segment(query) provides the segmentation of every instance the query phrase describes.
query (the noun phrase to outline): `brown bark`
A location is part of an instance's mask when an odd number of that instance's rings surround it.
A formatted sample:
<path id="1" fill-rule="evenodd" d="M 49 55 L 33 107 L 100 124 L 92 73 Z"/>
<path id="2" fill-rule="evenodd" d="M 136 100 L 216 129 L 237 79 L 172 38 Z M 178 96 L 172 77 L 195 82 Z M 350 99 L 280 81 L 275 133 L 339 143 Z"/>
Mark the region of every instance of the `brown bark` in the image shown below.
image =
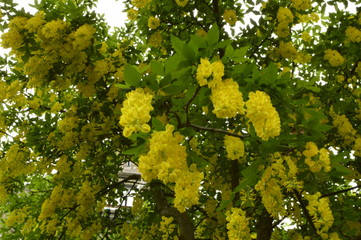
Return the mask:
<path id="1" fill-rule="evenodd" d="M 264 207 L 261 216 L 259 216 L 256 226 L 257 238 L 257 240 L 268 240 L 272 237 L 271 236 L 273 229 L 272 223 L 273 219 L 270 215 Z"/>

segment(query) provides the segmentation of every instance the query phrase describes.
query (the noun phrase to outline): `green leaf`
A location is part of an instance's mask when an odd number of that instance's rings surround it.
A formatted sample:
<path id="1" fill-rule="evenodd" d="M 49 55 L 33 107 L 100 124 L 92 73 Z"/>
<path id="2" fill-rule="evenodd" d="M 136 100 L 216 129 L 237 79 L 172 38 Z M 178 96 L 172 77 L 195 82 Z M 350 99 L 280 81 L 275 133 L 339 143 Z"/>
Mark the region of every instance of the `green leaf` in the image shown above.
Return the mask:
<path id="1" fill-rule="evenodd" d="M 245 56 L 249 48 L 249 46 L 245 46 L 235 50 L 233 55 L 231 59 L 236 62 L 244 62 L 248 60 Z"/>
<path id="2" fill-rule="evenodd" d="M 261 72 L 260 81 L 262 83 L 270 84 L 274 82 L 277 78 L 278 73 L 278 69 L 275 63 L 271 62 L 267 68 L 263 71 Z"/>
<path id="3" fill-rule="evenodd" d="M 146 144 L 144 143 L 140 145 L 133 148 L 131 148 L 122 152 L 123 155 L 140 155 L 138 154 L 144 152 L 144 151 L 146 148 Z"/>
<path id="4" fill-rule="evenodd" d="M 173 49 L 175 49 L 176 52 L 181 53 L 183 52 L 183 47 L 185 43 L 178 38 L 172 35 L 171 37 L 171 41 Z"/>
<path id="5" fill-rule="evenodd" d="M 217 25 L 218 24 L 214 24 L 210 30 L 208 31 L 207 36 L 207 41 L 209 46 L 212 46 L 216 44 L 219 40 L 219 29 Z"/>
<path id="6" fill-rule="evenodd" d="M 163 91 L 168 94 L 172 94 L 170 95 L 176 94 L 181 92 L 186 88 L 185 84 L 176 83 L 174 84 L 173 84 L 169 86 L 163 88 L 162 91 Z"/>
<path id="7" fill-rule="evenodd" d="M 139 84 L 141 80 L 141 74 L 138 68 L 137 67 L 130 64 L 126 64 L 124 70 L 124 79 L 127 84 L 131 86 L 137 87 Z"/>
<path id="8" fill-rule="evenodd" d="M 177 69 L 181 59 L 181 56 L 178 54 L 176 54 L 166 60 L 165 63 L 165 75 L 167 75 L 167 74 L 172 72 Z"/>
<path id="9" fill-rule="evenodd" d="M 153 74 L 154 73 L 158 75 L 164 75 L 164 65 L 161 63 L 157 61 L 151 61 L 150 64 Z"/>
<path id="10" fill-rule="evenodd" d="M 152 129 L 158 131 L 163 131 L 165 129 L 163 125 L 160 120 L 154 117 L 152 117 Z"/>

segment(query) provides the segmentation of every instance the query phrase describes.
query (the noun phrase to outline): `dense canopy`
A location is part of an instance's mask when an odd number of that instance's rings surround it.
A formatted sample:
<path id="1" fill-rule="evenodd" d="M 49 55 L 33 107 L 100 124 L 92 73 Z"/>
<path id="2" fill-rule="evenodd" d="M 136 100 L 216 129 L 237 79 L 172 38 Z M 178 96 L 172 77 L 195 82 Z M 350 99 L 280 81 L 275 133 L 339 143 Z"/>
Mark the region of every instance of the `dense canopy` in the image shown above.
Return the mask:
<path id="1" fill-rule="evenodd" d="M 1 239 L 178 239 L 182 240 L 205 239 L 294 239 L 298 240 L 325 239 L 359 239 L 361 235 L 361 160 L 361 10 L 359 1 L 309 0 L 124 0 L 124 10 L 128 17 L 123 27 L 110 29 L 102 16 L 96 13 L 96 0 L 36 0 L 33 6 L 38 11 L 33 15 L 17 8 L 13 0 L 2 0 L 0 4 L 1 47 L 11 51 L 0 58 L 0 232 Z M 140 174 L 121 175 L 127 162 L 136 165 Z M 106 205 L 119 208 L 111 218 L 104 213 Z M 131 207 L 126 207 L 124 203 L 129 196 L 135 199 Z"/>

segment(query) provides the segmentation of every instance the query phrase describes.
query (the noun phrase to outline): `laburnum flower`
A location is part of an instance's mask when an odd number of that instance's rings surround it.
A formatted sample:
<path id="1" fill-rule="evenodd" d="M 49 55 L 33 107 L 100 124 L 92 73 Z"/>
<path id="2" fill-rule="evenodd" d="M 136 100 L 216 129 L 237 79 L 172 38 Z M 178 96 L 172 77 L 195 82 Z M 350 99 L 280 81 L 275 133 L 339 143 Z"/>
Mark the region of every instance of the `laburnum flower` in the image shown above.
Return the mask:
<path id="1" fill-rule="evenodd" d="M 139 12 L 135 9 L 130 9 L 127 11 L 127 15 L 128 19 L 133 21 L 137 19 L 138 13 Z"/>
<path id="2" fill-rule="evenodd" d="M 178 5 L 182 7 L 183 7 L 187 4 L 189 0 L 175 0 L 177 4 Z"/>
<path id="3" fill-rule="evenodd" d="M 155 29 L 159 27 L 160 25 L 160 20 L 158 18 L 151 16 L 150 18 L 149 16 L 148 23 L 148 27 L 152 29 Z"/>
<path id="4" fill-rule="evenodd" d="M 219 118 L 229 118 L 234 117 L 238 114 L 244 114 L 244 103 L 242 94 L 239 90 L 239 86 L 237 82 L 232 80 L 234 79 L 230 78 L 223 81 L 221 81 L 214 87 L 212 89 L 211 101 L 212 101 L 214 109 L 212 112 Z"/>
<path id="5" fill-rule="evenodd" d="M 339 135 L 343 138 L 345 146 L 346 145 L 348 145 L 354 142 L 356 133 L 356 131 L 346 116 L 347 115 L 339 115 L 335 113 L 330 113 L 333 119 L 333 124 L 337 129 Z"/>
<path id="6" fill-rule="evenodd" d="M 311 0 L 292 0 L 292 3 L 295 9 L 300 10 L 306 10 L 310 8 L 311 6 Z"/>
<path id="7" fill-rule="evenodd" d="M 211 64 L 209 60 L 206 58 L 202 58 L 201 60 L 200 58 L 200 63 L 198 66 L 196 75 L 196 79 L 197 79 L 200 86 L 203 86 L 208 84 L 207 78 L 211 76 L 212 72 Z"/>
<path id="8" fill-rule="evenodd" d="M 161 44 L 163 40 L 163 38 L 160 31 L 157 31 L 151 35 L 149 39 L 149 44 L 153 47 L 159 47 Z"/>
<path id="9" fill-rule="evenodd" d="M 306 207 L 314 221 L 314 224 L 317 230 L 317 233 L 324 239 L 329 239 L 327 233 L 330 228 L 333 225 L 334 219 L 332 212 L 329 206 L 329 202 L 327 198 L 321 198 L 321 194 L 322 193 L 318 192 L 316 194 L 312 195 L 306 195 L 305 197 L 308 201 L 308 206 Z"/>
<path id="10" fill-rule="evenodd" d="M 351 26 L 347 27 L 347 28 L 345 32 L 346 36 L 349 41 L 354 42 L 360 43 L 361 41 L 361 30 L 358 29 L 358 28 Z"/>
<path id="11" fill-rule="evenodd" d="M 324 59 L 329 61 L 330 64 L 335 67 L 342 65 L 345 61 L 344 57 L 337 51 L 335 50 L 327 49 L 325 52 L 325 54 Z"/>
<path id="12" fill-rule="evenodd" d="M 306 148 L 303 152 L 303 155 L 306 157 L 305 162 L 309 167 L 311 172 L 319 172 L 323 167 L 325 172 L 329 172 L 331 169 L 330 164 L 330 160 L 328 151 L 322 147 L 319 151 L 316 144 L 312 142 L 307 142 L 306 144 Z"/>
<path id="13" fill-rule="evenodd" d="M 127 99 L 123 101 L 123 106 L 121 109 L 122 114 L 120 117 L 119 123 L 124 127 L 123 134 L 125 137 L 129 137 L 132 133 L 136 132 L 141 131 L 146 133 L 150 131 L 150 127 L 147 123 L 151 118 L 150 113 L 153 109 L 151 103 L 153 96 L 149 93 L 145 92 L 143 88 L 138 88 L 126 94 Z"/>
<path id="14" fill-rule="evenodd" d="M 224 138 L 224 145 L 226 149 L 228 159 L 235 160 L 242 158 L 244 155 L 244 145 L 243 141 L 239 138 L 227 135 Z"/>
<path id="15" fill-rule="evenodd" d="M 233 208 L 229 211 L 227 211 L 226 216 L 227 224 L 226 226 L 228 231 L 227 234 L 229 239 L 232 240 L 249 240 L 253 239 L 251 237 L 248 218 L 246 216 L 246 212 L 239 208 Z"/>
<path id="16" fill-rule="evenodd" d="M 234 10 L 232 10 L 226 9 L 228 10 L 225 10 L 223 14 L 223 18 L 225 21 L 227 23 L 232 26 L 234 26 L 236 24 L 237 20 L 237 16 Z"/>
<path id="17" fill-rule="evenodd" d="M 310 32 L 304 31 L 301 36 L 302 40 L 306 42 L 310 42 L 312 39 L 312 38 L 309 33 Z"/>
<path id="18" fill-rule="evenodd" d="M 293 22 L 293 19 L 294 17 L 292 13 L 288 8 L 281 7 L 278 9 L 277 18 L 279 23 L 281 23 L 288 24 Z"/>
<path id="19" fill-rule="evenodd" d="M 293 45 L 292 42 L 288 42 L 284 43 L 285 42 L 281 41 L 279 47 L 275 49 L 277 53 L 281 55 L 282 57 L 290 59 L 296 59 L 298 54 L 296 49 Z"/>
<path id="20" fill-rule="evenodd" d="M 247 107 L 246 115 L 247 117 L 253 125 L 255 129 L 257 136 L 266 141 L 271 137 L 279 136 L 281 130 L 280 123 L 280 119 L 279 115 L 277 111 L 273 106 L 271 102 L 270 97 L 265 93 L 261 91 L 257 91 L 255 92 L 250 92 L 249 99 L 246 103 L 246 109 Z"/>
<path id="21" fill-rule="evenodd" d="M 196 165 L 192 165 L 188 169 L 187 160 L 186 147 L 180 144 L 185 138 L 178 132 L 173 133 L 175 126 L 167 124 L 165 131 L 153 132 L 149 145 L 149 152 L 139 158 L 139 170 L 142 175 L 142 178 L 146 181 L 150 181 L 157 178 L 166 184 L 171 183 L 175 183 L 174 190 L 175 194 L 174 205 L 180 212 L 184 212 L 186 208 L 198 203 L 198 191 L 204 175 L 196 170 Z"/>

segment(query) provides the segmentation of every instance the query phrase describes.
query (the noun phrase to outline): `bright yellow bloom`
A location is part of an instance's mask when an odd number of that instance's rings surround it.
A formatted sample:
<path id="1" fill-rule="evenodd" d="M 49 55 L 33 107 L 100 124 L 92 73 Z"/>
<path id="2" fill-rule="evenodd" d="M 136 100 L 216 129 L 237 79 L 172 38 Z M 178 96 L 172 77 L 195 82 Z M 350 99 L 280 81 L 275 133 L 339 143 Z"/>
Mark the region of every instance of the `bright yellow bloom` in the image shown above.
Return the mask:
<path id="1" fill-rule="evenodd" d="M 134 6 L 139 9 L 141 9 L 147 6 L 152 0 L 132 0 L 131 3 Z"/>
<path id="2" fill-rule="evenodd" d="M 261 91 L 249 92 L 249 99 L 246 103 L 246 107 L 247 109 L 246 114 L 247 118 L 251 121 L 255 129 L 257 136 L 266 141 L 271 137 L 279 136 L 281 130 L 279 114 L 272 104 L 269 96 L 265 93 Z"/>
<path id="3" fill-rule="evenodd" d="M 310 8 L 311 6 L 311 0 L 292 0 L 292 3 L 295 9 L 300 10 L 306 10 Z"/>
<path id="4" fill-rule="evenodd" d="M 292 13 L 288 8 L 280 7 L 277 14 L 277 18 L 279 22 L 279 23 L 288 24 L 293 22 L 293 19 L 294 17 Z"/>
<path id="5" fill-rule="evenodd" d="M 231 210 L 226 212 L 227 228 L 228 232 L 227 233 L 229 239 L 232 240 L 251 240 L 251 237 L 249 225 L 249 221 L 246 216 L 246 212 L 239 208 L 232 208 Z"/>
<path id="6" fill-rule="evenodd" d="M 135 9 L 129 9 L 127 12 L 127 16 L 129 20 L 135 21 L 136 20 L 138 15 L 138 11 Z"/>
<path id="7" fill-rule="evenodd" d="M 150 132 L 150 127 L 147 123 L 151 118 L 150 113 L 153 109 L 151 104 L 153 96 L 149 93 L 146 93 L 142 88 L 138 88 L 126 94 L 127 99 L 123 101 L 123 106 L 121 110 L 122 114 L 120 117 L 119 123 L 124 127 L 123 134 L 125 137 L 129 137 L 132 133 L 140 131 L 145 132 Z"/>
<path id="8" fill-rule="evenodd" d="M 360 43 L 361 41 L 361 30 L 357 29 L 356 27 L 350 26 L 348 27 L 347 28 L 345 32 L 346 36 L 349 41 L 354 42 Z"/>
<path id="9" fill-rule="evenodd" d="M 346 116 L 347 115 L 340 115 L 334 114 L 336 115 L 332 116 L 334 120 L 333 119 L 333 124 L 337 129 L 338 130 L 338 134 L 343 138 L 345 144 L 347 145 L 351 144 L 354 140 L 355 139 L 356 131 Z"/>
<path id="10" fill-rule="evenodd" d="M 230 78 L 220 82 L 214 87 L 212 89 L 211 101 L 212 101 L 214 108 L 213 113 L 219 118 L 229 118 L 234 117 L 238 114 L 244 114 L 244 105 L 242 93 L 239 91 L 239 87 L 238 83 L 234 81 Z"/>
<path id="11" fill-rule="evenodd" d="M 331 169 L 330 164 L 330 160 L 328 151 L 324 148 L 321 148 L 319 151 L 316 144 L 312 142 L 307 142 L 306 145 L 306 150 L 303 151 L 303 155 L 306 157 L 305 162 L 309 167 L 311 172 L 319 172 L 323 167 L 325 172 L 329 172 Z"/>
<path id="12" fill-rule="evenodd" d="M 279 37 L 285 37 L 289 36 L 290 32 L 290 29 L 287 23 L 280 23 L 276 26 L 275 31 L 276 29 L 276 35 Z"/>
<path id="13" fill-rule="evenodd" d="M 175 0 L 177 4 L 178 5 L 182 7 L 183 7 L 187 4 L 189 0 Z"/>
<path id="14" fill-rule="evenodd" d="M 237 20 L 237 16 L 234 10 L 227 10 L 229 9 L 225 10 L 223 14 L 223 19 L 224 17 L 225 22 L 232 26 L 234 26 L 236 24 Z"/>
<path id="15" fill-rule="evenodd" d="M 303 32 L 302 33 L 302 40 L 306 42 L 310 42 L 312 39 L 312 38 L 309 33 L 310 32 L 305 31 Z"/>
<path id="16" fill-rule="evenodd" d="M 153 47 L 159 47 L 161 44 L 163 40 L 163 39 L 162 35 L 160 31 L 157 31 L 151 35 L 149 39 L 149 44 Z"/>
<path id="17" fill-rule="evenodd" d="M 160 20 L 158 18 L 151 16 L 150 18 L 149 16 L 148 23 L 148 27 L 152 29 L 155 29 L 159 27 L 160 25 Z"/>
<path id="18" fill-rule="evenodd" d="M 200 58 L 200 63 L 198 66 L 196 75 L 196 79 L 197 79 L 200 86 L 203 86 L 208 84 L 207 78 L 211 76 L 212 72 L 211 64 L 207 58 L 202 58 L 201 60 Z"/>
<path id="19" fill-rule="evenodd" d="M 292 42 L 290 42 L 284 43 L 282 40 L 279 47 L 275 49 L 277 53 L 281 55 L 282 57 L 290 59 L 296 59 L 298 54 L 296 49 L 293 45 Z"/>
<path id="20" fill-rule="evenodd" d="M 325 52 L 325 54 L 324 59 L 329 61 L 329 62 L 331 65 L 336 67 L 342 65 L 345 61 L 344 57 L 340 55 L 339 51 L 328 49 Z"/>
<path id="21" fill-rule="evenodd" d="M 316 194 L 312 195 L 306 195 L 305 198 L 307 199 L 309 203 L 307 207 L 306 207 L 309 212 L 309 214 L 313 217 L 314 223 L 315 226 L 319 235 L 323 235 L 323 234 L 328 232 L 329 228 L 333 225 L 334 219 L 331 210 L 329 206 L 329 202 L 327 198 L 321 198 L 320 199 L 321 195 L 318 191 Z M 327 239 L 325 238 L 323 237 L 323 239 Z"/>
<path id="22" fill-rule="evenodd" d="M 39 28 L 45 24 L 47 22 L 44 19 L 44 15 L 46 14 L 42 11 L 38 11 L 34 16 L 35 17 L 30 18 L 27 22 L 25 26 L 25 27 L 28 31 L 28 32 L 32 33 L 33 32 L 37 32 Z"/>
<path id="23" fill-rule="evenodd" d="M 224 138 L 224 145 L 226 149 L 227 155 L 228 158 L 232 160 L 238 160 L 244 156 L 244 145 L 243 141 L 239 138 L 227 135 Z"/>

